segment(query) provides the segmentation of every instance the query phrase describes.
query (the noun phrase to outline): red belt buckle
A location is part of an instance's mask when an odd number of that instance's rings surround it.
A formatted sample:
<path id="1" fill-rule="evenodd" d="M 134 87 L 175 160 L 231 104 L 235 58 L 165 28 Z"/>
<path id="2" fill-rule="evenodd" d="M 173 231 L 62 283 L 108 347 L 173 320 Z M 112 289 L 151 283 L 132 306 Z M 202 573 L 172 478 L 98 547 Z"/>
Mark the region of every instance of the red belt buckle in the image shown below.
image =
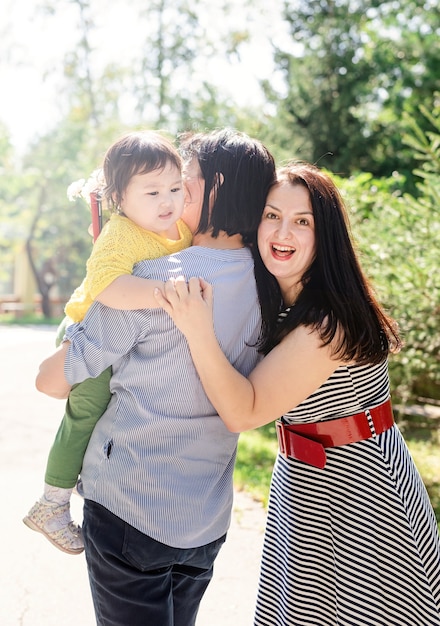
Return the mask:
<path id="1" fill-rule="evenodd" d="M 318 442 L 296 433 L 289 430 L 288 426 L 278 420 L 276 423 L 277 434 L 280 452 L 285 458 L 290 457 L 321 469 L 325 467 L 327 459 L 324 446 Z"/>
<path id="2" fill-rule="evenodd" d="M 324 446 L 318 442 L 293 432 L 289 432 L 290 456 L 298 460 L 318 468 L 322 469 L 325 467 L 327 458 Z"/>

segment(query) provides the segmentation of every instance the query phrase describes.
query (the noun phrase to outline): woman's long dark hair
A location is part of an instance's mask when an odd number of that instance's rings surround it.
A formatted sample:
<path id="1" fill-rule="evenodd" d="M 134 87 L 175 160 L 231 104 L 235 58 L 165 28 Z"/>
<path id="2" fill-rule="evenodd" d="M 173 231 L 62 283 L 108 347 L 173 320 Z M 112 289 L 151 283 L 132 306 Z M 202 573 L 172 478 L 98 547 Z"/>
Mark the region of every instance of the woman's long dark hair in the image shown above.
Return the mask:
<path id="1" fill-rule="evenodd" d="M 376 299 L 373 290 L 360 265 L 350 237 L 350 229 L 346 210 L 340 194 L 330 177 L 315 166 L 302 162 L 295 162 L 278 171 L 278 182 L 300 185 L 308 190 L 314 215 L 316 246 L 316 257 L 302 278 L 302 289 L 295 303 L 279 322 L 280 311 L 291 303 L 284 303 L 277 280 L 264 266 L 257 245 L 253 246 L 255 261 L 255 272 L 263 321 L 262 332 L 259 349 L 265 355 L 298 325 L 306 325 L 318 330 L 324 345 L 328 345 L 337 337 L 334 354 L 346 361 L 353 360 L 361 364 L 382 362 L 390 350 L 397 350 L 401 344 L 396 324 L 384 311 Z"/>

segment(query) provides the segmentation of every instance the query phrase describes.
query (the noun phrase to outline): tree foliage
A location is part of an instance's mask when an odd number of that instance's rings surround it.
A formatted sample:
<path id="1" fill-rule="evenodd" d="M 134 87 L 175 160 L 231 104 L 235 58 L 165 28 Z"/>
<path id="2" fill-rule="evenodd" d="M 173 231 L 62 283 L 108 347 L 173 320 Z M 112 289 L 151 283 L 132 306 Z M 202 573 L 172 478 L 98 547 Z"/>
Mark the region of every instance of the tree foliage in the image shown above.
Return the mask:
<path id="1" fill-rule="evenodd" d="M 427 106 L 435 89 L 440 89 L 440 77 L 437 69 L 440 52 L 439 41 L 440 15 L 431 2 L 420 3 L 414 0 L 396 0 L 381 2 L 374 0 L 312 0 L 308 2 L 284 0 L 284 16 L 289 26 L 291 39 L 287 46 L 274 45 L 276 63 L 283 77 L 283 94 L 266 82 L 265 87 L 267 97 L 274 103 L 285 144 L 290 145 L 296 156 L 319 163 L 332 171 L 346 176 L 357 171 L 368 171 L 377 176 L 389 176 L 395 169 L 409 176 L 415 165 L 412 153 L 402 144 L 402 134 L 406 124 L 401 114 L 405 111 L 416 118 L 423 129 L 424 121 L 418 109 L 421 103 Z"/>
<path id="2" fill-rule="evenodd" d="M 374 179 L 371 174 L 363 174 L 341 183 L 344 188 L 352 210 L 354 229 L 368 272 L 376 287 L 380 298 L 399 324 L 405 344 L 401 353 L 391 358 L 391 374 L 396 397 L 406 402 L 419 400 L 424 397 L 440 399 L 440 283 L 438 279 L 440 226 L 440 102 L 436 103 L 432 112 L 422 107 L 422 114 L 433 130 L 424 132 L 413 118 L 407 120 L 410 130 L 403 138 L 405 144 L 411 147 L 420 167 L 414 171 L 418 178 L 418 197 L 401 193 L 402 179 L 396 176 L 389 179 Z"/>
<path id="3" fill-rule="evenodd" d="M 6 127 L 1 126 L 0 131 L 0 214 L 2 218 L 0 226 L 0 250 L 2 262 L 0 265 L 0 279 L 5 285 L 8 291 L 12 292 L 12 273 L 14 254 L 17 248 L 11 243 L 23 236 L 23 229 L 21 223 L 21 216 L 19 210 L 15 204 L 15 200 L 20 197 L 23 180 L 14 162 L 14 158 L 13 147 Z"/>
<path id="4" fill-rule="evenodd" d="M 381 2 L 374 0 L 283 0 L 285 22 L 289 27 L 289 40 L 273 39 L 276 73 L 264 85 L 266 101 L 263 107 L 241 107 L 211 82 L 212 75 L 196 75 L 204 61 L 222 52 L 223 59 L 240 59 L 241 48 L 249 39 L 248 23 L 263 12 L 255 1 L 224 0 L 215 6 L 207 0 L 155 0 L 147 5 L 137 0 L 125 8 L 138 11 L 142 43 L 138 57 L 102 64 L 96 42 L 101 25 L 100 0 L 45 0 L 43 4 L 49 20 L 69 7 L 76 19 L 77 43 L 62 60 L 63 75 L 59 90 L 60 119 L 31 145 L 21 160 L 17 159 L 6 128 L 0 128 L 0 208 L 2 219 L 0 230 L 0 280 L 11 283 L 13 257 L 25 244 L 47 317 L 51 315 L 49 305 L 55 286 L 64 301 L 82 280 L 92 243 L 87 231 L 91 219 L 84 202 L 69 203 L 65 189 L 74 179 L 85 178 L 99 165 L 106 148 L 126 129 L 160 127 L 173 133 L 188 130 L 206 130 L 222 126 L 233 126 L 261 139 L 273 153 L 278 163 L 297 157 L 328 167 L 344 190 L 352 212 L 353 228 L 364 262 L 381 299 L 399 323 L 406 343 L 404 350 L 390 361 L 395 395 L 405 401 L 425 396 L 439 398 L 439 290 L 437 277 L 439 262 L 440 153 L 439 96 L 432 95 L 438 86 L 440 16 L 432 1 L 400 0 Z M 216 33 L 201 19 L 201 7 L 209 6 Z M 245 19 L 236 20 L 237 5 Z"/>

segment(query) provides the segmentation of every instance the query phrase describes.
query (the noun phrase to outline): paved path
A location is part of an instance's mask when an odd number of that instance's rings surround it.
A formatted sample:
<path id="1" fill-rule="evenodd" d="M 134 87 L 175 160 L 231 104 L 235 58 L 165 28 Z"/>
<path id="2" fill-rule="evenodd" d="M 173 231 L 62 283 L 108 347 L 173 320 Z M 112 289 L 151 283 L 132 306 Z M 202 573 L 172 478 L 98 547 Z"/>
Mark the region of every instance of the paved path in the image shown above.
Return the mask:
<path id="1" fill-rule="evenodd" d="M 48 398 L 35 390 L 34 381 L 38 363 L 53 350 L 55 331 L 52 327 L 13 327 L 0 325 L 0 467 L 2 479 L 2 513 L 1 536 L 3 546 L 0 567 L 0 623 L 4 626 L 93 626 L 95 622 L 88 584 L 84 556 L 68 556 L 50 545 L 42 536 L 28 529 L 20 520 L 41 493 L 46 457 L 63 411 L 63 402 Z M 264 510 L 244 493 L 236 493 L 232 523 L 227 540 L 216 562 L 214 578 L 202 602 L 196 626 L 223 626 L 231 623 L 235 626 L 251 626 L 265 519 Z M 72 503 L 73 516 L 80 522 L 82 500 L 74 496 Z"/>

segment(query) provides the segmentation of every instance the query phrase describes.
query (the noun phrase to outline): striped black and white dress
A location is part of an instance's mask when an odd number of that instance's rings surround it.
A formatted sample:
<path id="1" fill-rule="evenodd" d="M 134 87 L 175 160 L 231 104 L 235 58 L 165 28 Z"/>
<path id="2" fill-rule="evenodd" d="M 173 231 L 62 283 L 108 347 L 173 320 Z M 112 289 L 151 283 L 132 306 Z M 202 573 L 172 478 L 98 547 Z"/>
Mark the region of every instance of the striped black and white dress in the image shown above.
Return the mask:
<path id="1" fill-rule="evenodd" d="M 321 469 L 278 455 L 272 481 L 255 621 L 260 626 L 440 626 L 440 540 L 434 515 L 427 493 L 398 428 L 394 427 L 382 434 L 363 441 L 327 450 L 327 465 Z M 377 406 L 389 398 L 389 385 L 387 362 L 376 366 L 346 366 L 338 368 L 325 384 L 284 418 L 287 423 L 315 422 L 356 413 L 364 408 Z"/>

